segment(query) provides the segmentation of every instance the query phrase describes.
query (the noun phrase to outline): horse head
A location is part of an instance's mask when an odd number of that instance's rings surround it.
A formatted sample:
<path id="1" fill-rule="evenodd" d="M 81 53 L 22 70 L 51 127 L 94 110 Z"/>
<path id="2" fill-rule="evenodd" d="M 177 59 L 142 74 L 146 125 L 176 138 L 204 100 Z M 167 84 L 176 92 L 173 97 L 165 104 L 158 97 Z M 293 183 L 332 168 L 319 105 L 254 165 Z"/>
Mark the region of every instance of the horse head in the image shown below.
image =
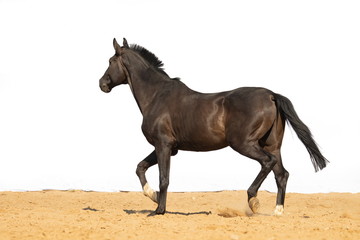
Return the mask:
<path id="1" fill-rule="evenodd" d="M 99 85 L 101 90 L 106 93 L 110 92 L 113 88 L 119 85 L 128 83 L 127 79 L 128 77 L 127 71 L 121 60 L 121 56 L 124 50 L 124 48 L 129 48 L 129 46 L 125 38 L 124 37 L 123 46 L 122 48 L 117 42 L 115 38 L 113 40 L 113 44 L 115 51 L 115 55 L 110 58 L 109 61 L 109 66 L 102 77 L 99 81 Z"/>

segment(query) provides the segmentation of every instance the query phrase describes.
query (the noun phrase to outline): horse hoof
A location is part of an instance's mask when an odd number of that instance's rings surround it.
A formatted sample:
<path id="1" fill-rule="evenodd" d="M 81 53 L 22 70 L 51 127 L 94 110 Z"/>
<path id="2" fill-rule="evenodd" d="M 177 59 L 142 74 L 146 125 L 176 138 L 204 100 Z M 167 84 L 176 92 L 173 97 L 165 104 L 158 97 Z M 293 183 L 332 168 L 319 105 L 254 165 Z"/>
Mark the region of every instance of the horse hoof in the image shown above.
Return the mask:
<path id="1" fill-rule="evenodd" d="M 276 207 L 274 211 L 274 215 L 276 216 L 280 216 L 283 215 L 284 210 L 283 205 L 276 205 Z"/>
<path id="2" fill-rule="evenodd" d="M 148 214 L 147 217 L 150 217 L 160 215 L 164 215 L 166 211 L 164 210 L 160 210 L 158 207 L 156 210 Z"/>
<path id="3" fill-rule="evenodd" d="M 148 217 L 152 217 L 157 215 L 156 211 L 150 213 L 146 216 Z"/>
<path id="4" fill-rule="evenodd" d="M 257 213 L 260 208 L 260 204 L 258 199 L 255 197 L 251 197 L 253 198 L 250 198 L 249 203 L 249 205 L 250 209 L 254 212 L 252 213 Z"/>
<path id="5" fill-rule="evenodd" d="M 155 214 L 160 215 L 164 215 L 166 211 L 165 209 L 161 208 L 158 207 L 155 211 Z"/>
<path id="6" fill-rule="evenodd" d="M 159 193 L 158 191 L 154 191 L 148 184 L 149 183 L 146 183 L 143 188 L 143 192 L 145 196 L 149 197 L 153 202 L 158 203 L 158 199 Z"/>

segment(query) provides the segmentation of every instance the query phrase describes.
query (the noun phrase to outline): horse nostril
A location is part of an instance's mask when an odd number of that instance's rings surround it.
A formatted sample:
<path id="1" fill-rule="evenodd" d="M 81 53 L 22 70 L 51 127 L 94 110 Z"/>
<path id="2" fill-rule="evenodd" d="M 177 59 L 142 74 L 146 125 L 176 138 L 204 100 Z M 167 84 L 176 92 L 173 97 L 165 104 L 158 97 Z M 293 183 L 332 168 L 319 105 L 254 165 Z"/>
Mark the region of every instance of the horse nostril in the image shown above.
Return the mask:
<path id="1" fill-rule="evenodd" d="M 106 84 L 110 84 L 111 83 L 111 79 L 110 76 L 107 76 L 106 80 L 105 78 L 105 82 Z"/>

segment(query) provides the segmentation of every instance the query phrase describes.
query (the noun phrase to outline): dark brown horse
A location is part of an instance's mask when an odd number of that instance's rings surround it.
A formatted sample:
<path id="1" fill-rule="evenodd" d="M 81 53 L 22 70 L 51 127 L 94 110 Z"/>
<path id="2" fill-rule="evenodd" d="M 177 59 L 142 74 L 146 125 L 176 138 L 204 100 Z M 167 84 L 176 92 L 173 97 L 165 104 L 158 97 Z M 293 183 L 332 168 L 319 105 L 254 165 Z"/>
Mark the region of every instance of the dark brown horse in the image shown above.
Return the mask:
<path id="1" fill-rule="evenodd" d="M 276 216 L 283 214 L 286 186 L 289 174 L 283 166 L 280 151 L 286 121 L 290 124 L 308 151 L 313 164 L 316 171 L 325 167 L 328 162 L 319 150 L 308 128 L 298 117 L 290 100 L 265 88 L 249 87 L 239 88 L 231 91 L 209 94 L 205 94 L 194 91 L 189 88 L 177 78 L 171 78 L 164 72 L 162 63 L 153 53 L 138 45 L 129 46 L 125 38 L 122 48 L 114 38 L 113 43 L 115 55 L 109 59 L 110 65 L 99 82 L 101 90 L 108 93 L 114 87 L 121 84 L 129 84 L 131 90 L 143 116 L 142 130 L 148 142 L 154 146 L 155 150 L 138 164 L 136 172 L 143 188 L 144 194 L 156 202 L 158 206 L 154 214 L 164 214 L 166 210 L 167 189 L 169 184 L 170 158 L 180 150 L 197 151 L 209 151 L 223 148 L 229 146 L 239 153 L 259 162 L 261 166 L 261 170 L 247 191 L 249 205 L 253 212 L 258 211 L 259 203 L 256 197 L 258 190 L 270 171 L 274 172 L 278 189 L 275 212 Z M 145 175 L 146 170 L 155 164 L 159 166 L 160 192 L 155 192 L 149 187 Z"/>

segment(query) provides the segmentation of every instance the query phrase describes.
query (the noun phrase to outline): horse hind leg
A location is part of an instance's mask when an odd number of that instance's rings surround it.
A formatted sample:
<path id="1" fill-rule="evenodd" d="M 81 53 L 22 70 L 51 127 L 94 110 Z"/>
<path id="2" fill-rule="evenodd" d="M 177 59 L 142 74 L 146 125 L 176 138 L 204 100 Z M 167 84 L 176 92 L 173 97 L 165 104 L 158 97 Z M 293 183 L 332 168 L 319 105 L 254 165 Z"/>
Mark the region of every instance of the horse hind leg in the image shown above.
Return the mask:
<path id="1" fill-rule="evenodd" d="M 259 162 L 261 166 L 261 170 L 247 191 L 248 195 L 248 203 L 251 210 L 255 213 L 257 213 L 260 207 L 259 200 L 256 198 L 258 190 L 265 179 L 273 168 L 277 161 L 276 157 L 270 153 L 266 151 L 260 146 L 258 142 L 247 142 L 249 143 L 238 145 L 231 145 L 232 148 L 241 154 L 255 160 Z"/>
<path id="2" fill-rule="evenodd" d="M 137 165 L 136 173 L 139 178 L 141 185 L 142 186 L 144 195 L 148 197 L 153 201 L 158 204 L 158 200 L 159 192 L 153 190 L 149 185 L 146 178 L 145 174 L 148 168 L 158 163 L 157 157 L 155 151 L 154 151 L 150 154 L 143 160 Z"/>
<path id="3" fill-rule="evenodd" d="M 283 214 L 284 210 L 284 205 L 286 189 L 287 182 L 289 175 L 288 171 L 283 167 L 280 152 L 277 154 L 278 161 L 274 167 L 273 170 L 278 190 L 277 196 L 276 205 L 274 212 L 274 215 L 279 216 Z"/>
<path id="4" fill-rule="evenodd" d="M 264 153 L 264 157 L 262 158 L 254 159 L 256 160 L 260 163 L 261 167 L 261 169 L 259 173 L 249 188 L 247 192 L 248 194 L 248 198 L 249 206 L 254 213 L 257 213 L 260 207 L 260 205 L 259 201 L 256 197 L 259 189 L 263 182 L 266 178 L 276 163 L 276 159 L 275 156 L 263 150 L 259 150 Z"/>

